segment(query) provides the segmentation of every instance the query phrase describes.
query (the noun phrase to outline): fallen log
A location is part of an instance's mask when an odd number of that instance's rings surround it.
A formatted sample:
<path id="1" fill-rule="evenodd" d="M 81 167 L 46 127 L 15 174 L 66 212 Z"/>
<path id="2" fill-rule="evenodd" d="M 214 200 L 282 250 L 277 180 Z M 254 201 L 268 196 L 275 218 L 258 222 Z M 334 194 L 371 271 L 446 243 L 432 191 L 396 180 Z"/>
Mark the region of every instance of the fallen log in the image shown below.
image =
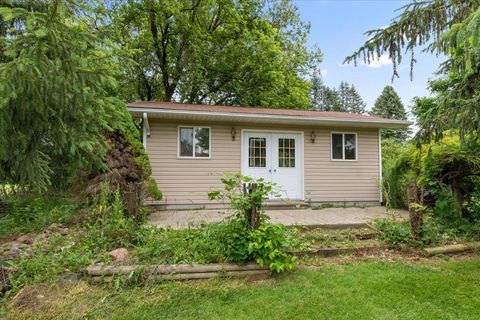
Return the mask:
<path id="1" fill-rule="evenodd" d="M 472 242 L 470 243 L 458 244 L 441 246 L 437 247 L 429 248 L 424 249 L 425 253 L 430 256 L 439 254 L 458 253 L 467 251 L 480 250 L 480 242 Z"/>
<path id="2" fill-rule="evenodd" d="M 255 263 L 249 263 L 244 265 L 232 264 L 228 263 L 220 264 L 188 264 L 166 265 L 153 265 L 149 266 L 143 265 L 119 266 L 95 266 L 95 265 L 87 267 L 85 271 L 88 275 L 95 276 L 125 275 L 134 272 L 141 272 L 150 275 L 173 274 L 203 273 L 214 272 L 221 273 L 237 271 L 246 272 L 244 271 L 261 270 L 268 270 L 268 266 L 261 266 Z"/>

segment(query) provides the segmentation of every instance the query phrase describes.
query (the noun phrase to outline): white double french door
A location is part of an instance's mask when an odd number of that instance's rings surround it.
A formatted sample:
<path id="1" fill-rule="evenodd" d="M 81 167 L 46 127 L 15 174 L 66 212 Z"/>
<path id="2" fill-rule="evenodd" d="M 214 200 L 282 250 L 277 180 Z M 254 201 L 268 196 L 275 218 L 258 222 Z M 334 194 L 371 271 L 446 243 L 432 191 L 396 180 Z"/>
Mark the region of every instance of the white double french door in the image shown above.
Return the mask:
<path id="1" fill-rule="evenodd" d="M 302 135 L 298 133 L 244 131 L 243 136 L 242 174 L 256 179 L 261 178 L 276 183 L 281 198 L 286 199 L 303 199 L 303 146 Z"/>

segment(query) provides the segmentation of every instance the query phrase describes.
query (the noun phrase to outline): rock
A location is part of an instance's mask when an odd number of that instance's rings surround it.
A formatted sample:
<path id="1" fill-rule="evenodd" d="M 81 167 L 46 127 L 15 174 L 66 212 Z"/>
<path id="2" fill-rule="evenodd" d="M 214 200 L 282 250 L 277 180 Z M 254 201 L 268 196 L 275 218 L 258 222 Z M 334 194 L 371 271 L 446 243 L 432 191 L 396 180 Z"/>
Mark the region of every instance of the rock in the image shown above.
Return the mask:
<path id="1" fill-rule="evenodd" d="M 58 279 L 58 281 L 57 282 L 60 287 L 66 287 L 70 285 L 78 283 L 79 279 L 78 275 L 75 273 L 68 273 L 63 275 Z"/>
<path id="2" fill-rule="evenodd" d="M 9 250 L 7 255 L 7 259 L 11 260 L 15 260 L 19 255 L 21 252 L 20 248 L 18 243 L 13 243 Z"/>
<path id="3" fill-rule="evenodd" d="M 116 249 L 110 252 L 109 251 L 109 256 L 115 261 L 123 261 L 128 257 L 129 253 L 127 249 L 125 248 L 118 248 L 120 249 Z"/>
<path id="4" fill-rule="evenodd" d="M 33 244 L 34 240 L 33 236 L 29 235 L 30 234 L 26 234 L 21 236 L 16 239 L 16 242 L 23 244 L 27 244 L 28 245 Z"/>
<path id="5" fill-rule="evenodd" d="M 62 225 L 57 223 L 54 223 L 52 224 L 48 227 L 46 231 L 58 231 L 59 228 L 63 227 Z"/>

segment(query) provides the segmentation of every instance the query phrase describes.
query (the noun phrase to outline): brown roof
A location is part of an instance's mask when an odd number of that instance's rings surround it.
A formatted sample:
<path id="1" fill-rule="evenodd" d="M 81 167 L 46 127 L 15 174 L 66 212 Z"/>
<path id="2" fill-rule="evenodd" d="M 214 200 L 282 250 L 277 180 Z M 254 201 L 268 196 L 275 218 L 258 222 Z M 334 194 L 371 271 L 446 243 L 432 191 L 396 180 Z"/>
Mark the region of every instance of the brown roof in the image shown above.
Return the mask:
<path id="1" fill-rule="evenodd" d="M 140 101 L 127 104 L 128 108 L 159 109 L 185 111 L 213 112 L 228 113 L 237 113 L 248 114 L 286 116 L 305 117 L 324 118 L 351 119 L 379 121 L 387 119 L 365 115 L 343 112 L 317 111 L 306 110 L 286 109 L 263 108 L 251 107 L 229 106 L 190 104 L 167 102 L 145 101 Z"/>

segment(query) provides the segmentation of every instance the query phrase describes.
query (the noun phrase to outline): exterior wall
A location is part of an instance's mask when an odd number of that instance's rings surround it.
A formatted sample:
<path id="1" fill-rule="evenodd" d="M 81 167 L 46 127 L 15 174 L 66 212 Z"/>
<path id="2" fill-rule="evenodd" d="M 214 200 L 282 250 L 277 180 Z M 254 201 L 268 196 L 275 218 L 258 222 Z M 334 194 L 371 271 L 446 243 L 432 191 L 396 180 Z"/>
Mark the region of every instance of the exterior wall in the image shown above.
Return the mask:
<path id="1" fill-rule="evenodd" d="M 164 195 L 162 203 L 166 206 L 208 204 L 207 193 L 213 188 L 223 188 L 219 180 L 225 172 L 241 172 L 241 141 L 242 129 L 256 129 L 304 131 L 304 177 L 305 201 L 318 202 L 362 202 L 379 203 L 379 160 L 378 129 L 350 128 L 331 128 L 321 127 L 301 128 L 297 127 L 247 126 L 238 124 L 220 125 L 211 123 L 163 122 L 150 118 L 150 136 L 147 140 L 147 151 L 152 165 L 153 175 Z M 211 127 L 211 159 L 178 159 L 177 154 L 177 131 L 178 125 L 203 125 Z M 357 132 L 358 161 L 331 161 L 330 135 L 332 131 Z M 232 126 L 237 130 L 236 139 L 232 142 L 231 133 Z M 316 139 L 314 144 L 310 142 L 311 131 L 315 131 Z"/>

